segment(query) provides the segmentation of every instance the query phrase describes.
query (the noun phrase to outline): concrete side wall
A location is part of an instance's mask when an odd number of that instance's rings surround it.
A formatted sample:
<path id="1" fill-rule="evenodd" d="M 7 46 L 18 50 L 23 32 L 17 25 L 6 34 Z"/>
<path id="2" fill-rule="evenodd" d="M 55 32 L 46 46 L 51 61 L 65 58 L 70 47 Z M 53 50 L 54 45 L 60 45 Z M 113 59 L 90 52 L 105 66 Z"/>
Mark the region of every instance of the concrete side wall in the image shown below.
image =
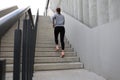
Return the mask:
<path id="1" fill-rule="evenodd" d="M 17 6 L 13 6 L 2 10 L 0 10 L 0 17 L 2 17 L 7 14 L 19 8 Z"/>
<path id="2" fill-rule="evenodd" d="M 120 38 L 119 33 L 120 35 L 120 29 L 119 24 L 120 26 L 120 20 L 107 24 L 97 27 L 93 29 L 91 29 L 81 23 L 75 19 L 70 16 L 66 14 L 64 14 L 66 19 L 66 26 L 65 24 L 66 31 L 66 35 L 73 47 L 80 57 L 81 62 L 85 63 L 84 64 L 86 70 L 87 69 L 91 71 L 95 72 L 103 76 L 108 80 L 119 80 L 120 78 L 119 73 L 120 75 L 120 68 L 119 70 L 120 65 L 119 60 L 120 60 L 119 56 L 120 57 Z"/>

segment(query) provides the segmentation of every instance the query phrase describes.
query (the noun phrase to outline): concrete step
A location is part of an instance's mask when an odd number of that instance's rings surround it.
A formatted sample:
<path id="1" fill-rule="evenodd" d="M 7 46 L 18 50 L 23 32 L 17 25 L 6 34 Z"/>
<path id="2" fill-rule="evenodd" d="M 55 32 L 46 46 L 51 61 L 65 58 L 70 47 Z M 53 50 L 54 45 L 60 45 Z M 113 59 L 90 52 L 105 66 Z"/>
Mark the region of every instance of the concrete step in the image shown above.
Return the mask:
<path id="1" fill-rule="evenodd" d="M 48 47 L 55 48 L 55 44 L 53 44 L 41 43 L 40 44 L 38 43 L 37 42 L 36 47 Z M 71 47 L 71 45 L 70 44 L 66 44 L 65 42 L 65 47 Z M 60 46 L 61 46 L 61 45 L 60 44 Z"/>
<path id="2" fill-rule="evenodd" d="M 54 41 L 54 35 L 51 36 L 50 34 L 40 35 L 38 33 L 37 37 L 37 41 Z M 6 36 L 3 37 L 5 38 L 2 38 L 1 42 L 13 42 L 14 40 L 14 36 L 9 35 L 8 37 Z M 69 40 L 66 39 L 66 36 L 64 40 L 65 42 Z M 60 40 L 60 37 L 57 38 Z M 39 33 L 42 34 L 44 33 Z M 14 34 L 13 33 L 13 35 L 14 35 Z M 39 35 L 39 36 L 38 37 L 38 35 Z"/>
<path id="3" fill-rule="evenodd" d="M 55 52 L 55 48 L 36 48 L 35 50 L 38 52 Z M 14 48 L 12 47 L 1 47 L 1 50 L 0 51 L 3 52 L 13 52 L 14 50 Z M 65 52 L 71 52 L 72 51 L 73 53 L 73 49 L 69 48 L 67 48 L 66 47 Z"/>
<path id="4" fill-rule="evenodd" d="M 55 44 L 55 43 L 54 39 L 53 41 L 49 40 L 40 40 L 35 42 L 37 43 L 35 44 L 46 43 L 51 44 Z M 67 43 L 68 45 L 68 41 L 64 41 L 66 45 Z M 57 42 L 60 43 L 60 42 L 61 41 Z"/>
<path id="5" fill-rule="evenodd" d="M 46 43 L 36 43 L 36 47 L 55 47 L 55 43 L 48 43 L 50 44 Z M 1 43 L 1 47 L 13 47 L 14 45 L 14 43 L 10 43 L 6 42 L 7 43 Z M 65 47 L 70 47 L 71 45 L 69 43 L 65 43 Z"/>
<path id="6" fill-rule="evenodd" d="M 35 56 L 40 57 L 59 57 L 60 56 L 60 52 L 37 52 L 36 51 Z M 73 57 L 77 56 L 77 54 L 73 52 L 65 52 L 65 56 L 68 57 Z"/>
<path id="7" fill-rule="evenodd" d="M 14 38 L 12 39 L 8 39 L 10 38 L 3 40 L 2 38 L 1 43 L 14 43 Z"/>
<path id="8" fill-rule="evenodd" d="M 59 63 L 72 62 L 79 62 L 79 58 L 77 57 L 66 57 L 62 58 L 58 57 L 35 57 L 35 65 L 37 63 L 41 64 L 39 63 Z M 6 63 L 9 64 L 13 64 L 13 58 L 0 58 L 2 59 L 6 59 Z"/>
<path id="9" fill-rule="evenodd" d="M 44 39 L 47 40 L 51 39 L 54 40 L 54 34 L 48 33 L 49 34 L 40 33 L 37 35 L 37 39 L 42 39 L 40 40 Z M 68 40 L 65 36 L 64 39 L 65 41 Z M 58 35 L 58 39 L 60 40 L 60 35 Z M 45 32 L 45 31 L 44 30 L 44 32 Z"/>
<path id="10" fill-rule="evenodd" d="M 45 45 L 43 44 L 48 45 L 54 45 L 55 47 L 55 42 L 54 41 L 46 40 L 40 41 L 42 40 L 38 41 L 37 40 L 36 45 Z M 3 41 L 5 42 L 1 42 L 1 46 L 13 46 L 14 44 L 14 42 L 12 41 Z M 70 45 L 67 40 L 65 43 L 65 45 L 69 46 L 67 45 Z M 60 42 L 59 43 L 60 45 Z"/>
<path id="11" fill-rule="evenodd" d="M 50 39 L 50 38 L 45 39 L 47 38 L 43 38 L 39 37 L 41 38 L 35 42 L 38 43 L 53 43 L 54 44 L 55 43 L 54 38 Z M 7 39 L 3 40 L 2 38 L 1 43 L 14 43 L 14 38 L 12 39 Z M 67 44 L 68 41 L 66 40 L 63 41 Z M 60 44 L 60 41 L 59 42 Z"/>
<path id="12" fill-rule="evenodd" d="M 36 48 L 36 52 L 40 52 L 38 51 L 43 52 L 47 52 L 45 51 L 50 52 L 55 52 L 55 48 Z M 72 52 L 75 51 L 71 48 L 65 48 L 65 52 Z M 61 49 L 60 50 L 61 52 Z"/>
<path id="13" fill-rule="evenodd" d="M 60 56 L 60 52 L 35 52 L 35 56 L 38 57 L 59 57 Z M 1 52 L 0 54 L 0 58 L 13 58 L 13 52 Z M 73 52 L 65 52 L 65 56 L 68 57 L 73 57 L 77 56 L 77 54 Z"/>
<path id="14" fill-rule="evenodd" d="M 14 41 L 14 35 L 14 31 L 12 31 L 13 33 L 11 34 L 12 33 L 7 33 L 10 35 L 6 35 L 7 34 L 6 32 L 5 36 L 4 35 L 1 41 L 8 40 L 8 42 L 10 38 L 10 40 L 13 39 Z"/>
<path id="15" fill-rule="evenodd" d="M 13 47 L 15 45 L 12 43 L 1 43 L 1 47 Z"/>
<path id="16" fill-rule="evenodd" d="M 55 48 L 55 45 L 50 44 L 52 45 L 44 44 L 38 44 L 37 43 L 36 48 Z M 68 45 L 65 45 L 65 48 L 70 48 L 72 46 Z M 61 45 L 58 47 L 61 48 Z"/>
<path id="17" fill-rule="evenodd" d="M 77 63 L 51 63 L 47 64 L 49 63 L 43 64 L 35 64 L 34 69 L 36 71 L 41 71 L 46 70 L 44 71 L 51 70 L 58 70 L 71 69 L 78 69 L 83 68 L 83 64 L 79 62 L 75 62 Z"/>
<path id="18" fill-rule="evenodd" d="M 79 62 L 76 62 L 72 63 L 47 63 L 35 64 L 34 66 L 34 70 L 37 71 L 42 71 L 55 70 L 59 70 L 72 69 L 82 69 L 83 68 L 83 64 Z M 6 69 L 7 72 L 12 72 L 13 70 L 13 65 L 11 64 L 7 64 Z"/>

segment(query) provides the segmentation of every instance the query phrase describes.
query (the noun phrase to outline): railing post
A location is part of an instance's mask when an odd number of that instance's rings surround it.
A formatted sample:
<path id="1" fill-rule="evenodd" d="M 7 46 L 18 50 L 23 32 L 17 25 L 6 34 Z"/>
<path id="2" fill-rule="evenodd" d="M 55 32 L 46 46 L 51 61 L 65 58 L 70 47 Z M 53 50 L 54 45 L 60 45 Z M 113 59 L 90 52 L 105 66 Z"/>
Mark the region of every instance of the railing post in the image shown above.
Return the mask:
<path id="1" fill-rule="evenodd" d="M 32 63 L 33 59 L 33 44 L 34 46 L 33 39 L 33 33 L 31 21 L 29 18 L 28 23 L 28 77 L 29 79 L 27 80 L 32 80 L 32 64 L 33 62 Z"/>
<path id="2" fill-rule="evenodd" d="M 14 38 L 14 68 L 13 71 L 14 69 L 13 74 L 13 80 L 20 80 L 20 71 L 21 57 L 21 31 L 18 27 L 18 29 L 16 29 L 14 35 L 15 33 Z"/>
<path id="3" fill-rule="evenodd" d="M 28 75 L 27 77 L 28 73 L 27 75 L 28 65 L 27 66 L 28 61 L 27 57 L 28 59 L 27 55 L 28 57 L 27 53 L 28 55 L 28 49 L 27 51 L 28 47 L 28 37 L 27 34 L 28 34 L 27 30 L 28 32 L 27 27 L 27 19 L 25 19 L 23 23 L 23 37 L 22 50 L 22 80 L 28 80 Z"/>
<path id="4" fill-rule="evenodd" d="M 6 66 L 6 60 L 0 60 L 0 80 L 5 80 L 5 76 Z"/>
<path id="5" fill-rule="evenodd" d="M 35 53 L 36 41 L 37 33 L 37 29 L 39 17 L 39 8 L 37 11 L 37 15 L 35 25 L 33 29 L 33 36 L 32 34 L 33 38 L 33 56 L 32 60 L 33 58 L 32 63 L 33 67 L 32 68 L 32 73 L 34 73 L 34 65 L 35 57 Z"/>
<path id="6" fill-rule="evenodd" d="M 31 25 L 31 21 L 28 19 L 29 20 L 24 20 L 23 33 L 23 47 L 22 51 L 23 49 L 22 53 L 23 51 L 22 56 L 23 54 L 22 61 L 22 80 L 32 80 L 32 74 L 33 76 L 32 72 L 33 68 L 32 70 L 33 66 L 32 67 L 33 62 L 33 33 Z"/>
<path id="7" fill-rule="evenodd" d="M 31 59 L 32 63 L 32 75 L 33 77 L 34 69 L 34 63 L 35 59 L 34 61 L 35 57 L 34 59 L 35 55 L 35 50 L 36 38 L 35 32 L 35 28 L 33 28 L 32 33 L 32 39 L 33 37 L 32 42 L 34 42 L 30 45 L 34 45 L 32 47 L 32 61 Z"/>

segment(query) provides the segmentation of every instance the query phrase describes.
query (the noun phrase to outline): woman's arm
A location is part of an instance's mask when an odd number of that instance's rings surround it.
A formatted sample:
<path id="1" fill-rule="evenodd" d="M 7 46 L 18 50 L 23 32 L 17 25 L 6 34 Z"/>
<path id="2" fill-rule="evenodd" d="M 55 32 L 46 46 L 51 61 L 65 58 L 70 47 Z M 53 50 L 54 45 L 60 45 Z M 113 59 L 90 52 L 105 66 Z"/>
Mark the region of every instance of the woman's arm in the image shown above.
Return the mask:
<path id="1" fill-rule="evenodd" d="M 52 19 L 53 27 L 54 29 L 55 25 L 55 14 Z"/>

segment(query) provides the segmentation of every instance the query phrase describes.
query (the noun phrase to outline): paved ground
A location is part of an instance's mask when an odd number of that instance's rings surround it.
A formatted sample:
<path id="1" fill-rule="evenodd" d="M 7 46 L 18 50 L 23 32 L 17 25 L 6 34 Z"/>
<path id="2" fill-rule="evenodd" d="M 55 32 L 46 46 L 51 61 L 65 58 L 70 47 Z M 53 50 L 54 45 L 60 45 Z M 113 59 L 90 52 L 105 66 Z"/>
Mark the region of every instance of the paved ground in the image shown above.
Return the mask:
<path id="1" fill-rule="evenodd" d="M 89 70 L 81 69 L 75 69 L 73 70 L 63 70 L 49 71 L 43 71 L 35 72 L 34 75 L 33 80 L 107 80 L 102 77 L 92 72 L 87 71 Z M 7 73 L 6 76 L 6 80 L 13 80 L 12 77 L 12 73 Z"/>
<path id="2" fill-rule="evenodd" d="M 76 69 L 72 70 L 64 70 L 50 71 L 45 71 L 35 72 L 33 80 L 105 80 L 103 77 L 99 76 L 96 74 L 92 72 L 86 71 L 88 70 L 80 69 Z"/>

